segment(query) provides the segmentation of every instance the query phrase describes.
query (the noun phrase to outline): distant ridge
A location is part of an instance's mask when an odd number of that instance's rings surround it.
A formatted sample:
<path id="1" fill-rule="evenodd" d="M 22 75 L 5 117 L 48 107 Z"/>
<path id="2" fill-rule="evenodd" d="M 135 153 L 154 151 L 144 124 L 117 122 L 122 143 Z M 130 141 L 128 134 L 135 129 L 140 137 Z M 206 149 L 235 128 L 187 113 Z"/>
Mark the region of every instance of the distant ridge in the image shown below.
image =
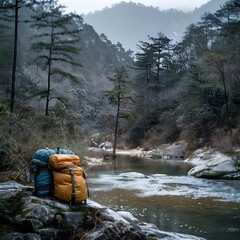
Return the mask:
<path id="1" fill-rule="evenodd" d="M 138 3 L 128 2 L 130 3 L 122 2 L 114 5 L 110 8 L 106 8 L 100 11 L 83 15 L 84 21 L 88 24 L 92 25 L 97 33 L 100 34 L 104 33 L 113 44 L 120 42 L 126 50 L 130 49 L 136 52 L 136 45 L 141 41 L 148 41 L 148 35 L 155 36 L 160 32 L 164 33 L 167 36 L 175 41 L 180 41 L 188 25 L 200 21 L 200 17 L 206 12 L 214 12 L 228 0 L 212 0 L 198 8 L 195 9 L 191 12 L 185 13 L 176 9 L 164 10 L 160 10 L 157 8 L 151 7 Z"/>

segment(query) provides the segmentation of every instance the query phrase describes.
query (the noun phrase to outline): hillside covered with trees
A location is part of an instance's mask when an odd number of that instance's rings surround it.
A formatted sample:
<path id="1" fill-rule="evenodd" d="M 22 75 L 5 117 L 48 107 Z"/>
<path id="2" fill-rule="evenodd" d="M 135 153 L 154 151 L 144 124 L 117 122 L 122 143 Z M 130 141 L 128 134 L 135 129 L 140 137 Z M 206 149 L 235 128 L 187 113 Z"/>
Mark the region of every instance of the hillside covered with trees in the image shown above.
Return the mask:
<path id="1" fill-rule="evenodd" d="M 183 139 L 188 142 L 190 148 L 195 148 L 205 144 L 209 144 L 216 147 L 225 148 L 222 150 L 229 150 L 234 146 L 238 146 L 239 142 L 239 116 L 238 112 L 239 106 L 239 45 L 240 21 L 239 17 L 240 9 L 239 1 L 229 1 L 213 14 L 205 14 L 198 23 L 189 25 L 186 30 L 185 34 L 182 41 L 175 45 L 167 37 L 160 33 L 157 37 L 149 37 L 149 42 L 140 42 L 135 64 L 138 74 L 135 80 L 138 99 L 135 106 L 140 106 L 134 110 L 139 109 L 138 113 L 142 115 L 141 119 L 134 127 L 131 135 L 133 139 L 139 139 L 144 135 L 144 140 L 148 137 L 152 139 L 151 143 L 171 141 L 178 139 Z"/>
<path id="2" fill-rule="evenodd" d="M 139 41 L 137 54 L 125 50 L 120 43 L 115 45 L 103 34 L 99 36 L 91 26 L 84 23 L 82 17 L 72 13 L 66 14 L 56 0 L 2 0 L 0 7 L 0 117 L 1 126 L 0 164 L 2 171 L 14 166 L 20 169 L 31 157 L 32 152 L 41 147 L 69 147 L 80 155 L 84 154 L 83 146 L 87 146 L 93 134 L 98 134 L 99 140 L 113 140 L 114 134 L 118 136 L 117 146 L 135 147 L 140 146 L 148 148 L 165 143 L 185 140 L 188 144 L 188 150 L 191 151 L 201 146 L 210 145 L 230 152 L 239 145 L 240 115 L 238 110 L 240 106 L 240 87 L 239 83 L 240 73 L 240 3 L 235 0 L 230 0 L 213 14 L 205 14 L 198 22 L 187 27 L 182 41 L 176 44 L 162 33 L 156 33 L 157 37 L 149 36 L 149 41 Z"/>

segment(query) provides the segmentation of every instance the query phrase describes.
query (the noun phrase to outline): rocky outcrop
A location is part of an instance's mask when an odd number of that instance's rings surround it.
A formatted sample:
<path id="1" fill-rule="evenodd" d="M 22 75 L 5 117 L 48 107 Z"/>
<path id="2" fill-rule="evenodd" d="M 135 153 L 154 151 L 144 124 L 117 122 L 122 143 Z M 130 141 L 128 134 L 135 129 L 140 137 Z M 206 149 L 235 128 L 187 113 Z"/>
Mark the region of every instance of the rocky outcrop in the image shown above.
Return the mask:
<path id="1" fill-rule="evenodd" d="M 192 164 L 197 166 L 194 167 L 187 173 L 191 176 L 202 178 L 228 179 L 240 179 L 240 169 L 236 161 L 229 157 L 219 152 L 212 149 L 207 150 L 199 149 L 193 153 L 191 157 L 184 161 Z"/>
<path id="2" fill-rule="evenodd" d="M 2 240 L 21 240 L 25 239 L 32 240 L 62 239 L 67 240 L 73 239 L 98 240 L 106 240 L 110 239 L 119 240 L 129 239 L 133 240 L 156 239 L 196 239 L 201 239 L 194 236 L 182 234 L 172 233 L 161 231 L 154 225 L 140 222 L 129 213 L 125 212 L 115 212 L 110 209 L 100 205 L 89 199 L 87 205 L 71 205 L 61 202 L 54 198 L 47 197 L 41 198 L 32 195 L 32 187 L 28 186 L 24 186 L 13 181 L 0 183 L 0 223 L 1 225 L 0 232 Z"/>
<path id="3" fill-rule="evenodd" d="M 136 147 L 138 148 L 133 149 L 123 150 L 117 149 L 116 152 L 117 155 L 125 155 L 132 156 L 143 157 L 149 159 L 183 159 L 184 157 L 186 147 L 186 143 L 184 142 L 176 142 L 172 144 L 163 144 L 158 147 L 155 148 L 150 150 L 144 150 L 144 148 Z M 94 150 L 92 147 L 91 150 Z"/>
<path id="4" fill-rule="evenodd" d="M 146 158 L 161 159 L 182 159 L 184 158 L 184 154 L 186 147 L 186 143 L 184 142 L 176 142 L 178 143 L 168 144 L 164 144 L 152 150 L 148 151 L 145 155 Z"/>

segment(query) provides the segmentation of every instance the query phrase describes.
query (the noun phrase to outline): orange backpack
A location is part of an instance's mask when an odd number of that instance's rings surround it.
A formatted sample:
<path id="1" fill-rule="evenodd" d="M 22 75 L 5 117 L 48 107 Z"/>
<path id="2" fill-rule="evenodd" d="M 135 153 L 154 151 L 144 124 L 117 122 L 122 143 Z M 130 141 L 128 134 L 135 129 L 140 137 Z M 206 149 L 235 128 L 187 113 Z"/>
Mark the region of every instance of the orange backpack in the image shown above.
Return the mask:
<path id="1" fill-rule="evenodd" d="M 83 168 L 79 167 L 80 159 L 77 155 L 69 154 L 54 154 L 49 157 L 49 164 L 53 171 L 54 194 L 53 195 L 59 199 L 65 201 L 72 203 L 86 203 L 88 192 L 87 187 L 86 180 Z"/>

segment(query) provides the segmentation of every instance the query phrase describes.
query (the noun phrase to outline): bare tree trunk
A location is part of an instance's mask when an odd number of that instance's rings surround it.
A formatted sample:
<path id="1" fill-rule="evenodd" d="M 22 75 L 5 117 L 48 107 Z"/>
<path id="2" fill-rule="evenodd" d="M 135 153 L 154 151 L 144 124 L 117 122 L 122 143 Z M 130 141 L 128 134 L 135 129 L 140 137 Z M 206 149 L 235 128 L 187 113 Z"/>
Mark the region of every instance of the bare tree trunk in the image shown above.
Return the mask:
<path id="1" fill-rule="evenodd" d="M 114 136 L 113 151 L 113 158 L 117 157 L 116 156 L 116 147 L 117 143 L 118 127 L 119 119 L 120 103 L 120 96 L 118 96 L 117 112 L 116 119 L 115 127 Z"/>
<path id="2" fill-rule="evenodd" d="M 11 95 L 10 110 L 12 114 L 14 110 L 15 96 L 15 90 L 16 74 L 17 56 L 17 50 L 18 32 L 18 2 L 19 4 L 18 0 L 16 0 L 15 3 L 15 24 L 14 29 L 15 27 L 14 38 L 14 50 L 13 59 L 12 76 L 11 93 Z"/>
<path id="3" fill-rule="evenodd" d="M 50 99 L 51 83 L 51 71 L 52 57 L 53 41 L 54 43 L 53 35 L 54 31 L 53 20 L 53 15 L 52 17 L 51 24 L 52 22 L 51 31 L 51 46 L 49 51 L 48 66 L 48 77 L 47 90 L 46 103 L 45 116 L 48 116 L 49 112 L 49 103 Z"/>
<path id="4" fill-rule="evenodd" d="M 51 60 L 52 50 L 50 49 L 49 53 L 49 57 L 48 70 L 47 91 L 46 101 L 45 116 L 48 116 L 49 108 L 50 91 L 51 89 Z"/>

